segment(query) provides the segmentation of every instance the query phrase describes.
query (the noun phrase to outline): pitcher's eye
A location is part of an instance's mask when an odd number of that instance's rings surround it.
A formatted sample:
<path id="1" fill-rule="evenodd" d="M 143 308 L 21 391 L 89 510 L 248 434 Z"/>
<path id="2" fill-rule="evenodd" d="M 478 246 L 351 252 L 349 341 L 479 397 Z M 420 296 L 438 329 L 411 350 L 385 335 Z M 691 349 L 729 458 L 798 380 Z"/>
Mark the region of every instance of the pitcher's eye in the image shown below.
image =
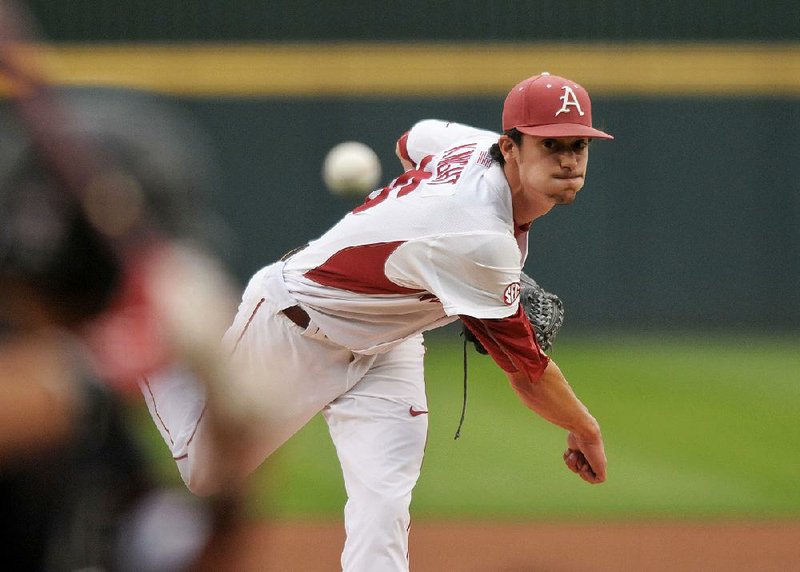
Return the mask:
<path id="1" fill-rule="evenodd" d="M 589 145 L 589 140 L 585 139 L 581 139 L 577 140 L 573 143 L 572 148 L 575 151 L 581 151 L 586 149 Z"/>

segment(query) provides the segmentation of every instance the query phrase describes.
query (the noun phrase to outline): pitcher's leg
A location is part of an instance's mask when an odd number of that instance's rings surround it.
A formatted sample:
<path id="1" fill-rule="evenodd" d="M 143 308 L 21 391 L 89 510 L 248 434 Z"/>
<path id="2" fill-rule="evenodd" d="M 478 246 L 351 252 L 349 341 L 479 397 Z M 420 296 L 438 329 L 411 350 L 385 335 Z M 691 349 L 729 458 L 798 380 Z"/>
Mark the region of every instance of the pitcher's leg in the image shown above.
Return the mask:
<path id="1" fill-rule="evenodd" d="M 423 349 L 420 338 L 408 342 L 377 358 L 371 369 L 353 389 L 330 404 L 324 411 L 342 468 L 348 499 L 345 509 L 345 525 L 347 537 L 342 557 L 342 565 L 345 572 L 408 571 L 408 532 L 410 524 L 409 507 L 413 490 L 420 473 L 427 433 L 427 411 L 422 367 Z"/>
<path id="2" fill-rule="evenodd" d="M 230 448 L 220 449 L 203 412 L 205 405 L 205 392 L 189 373 L 178 369 L 166 371 L 149 379 L 142 387 L 151 415 L 170 449 L 184 481 L 192 492 L 199 495 L 214 494 L 222 484 L 219 478 L 242 480 L 326 405 L 344 392 L 362 377 L 374 360 L 372 356 L 357 358 L 350 352 L 323 339 L 314 339 L 304 335 L 305 331 L 259 298 L 242 309 L 230 332 L 235 335 L 231 365 L 239 375 L 232 375 L 227 391 L 238 391 L 258 401 L 257 414 L 242 441 L 233 444 L 237 449 L 235 467 L 230 462 Z"/>
<path id="3" fill-rule="evenodd" d="M 178 364 L 173 364 L 140 380 L 140 387 L 146 404 L 154 422 L 171 453 L 182 479 L 189 490 L 199 496 L 205 496 L 219 492 L 221 487 L 241 482 L 250 470 L 242 468 L 250 451 L 243 449 L 230 450 L 248 444 L 238 438 L 235 442 L 225 443 L 224 456 L 220 454 L 222 445 L 209 424 L 209 415 L 205 388 L 195 375 Z M 257 458 L 250 462 L 259 464 L 263 458 Z"/>

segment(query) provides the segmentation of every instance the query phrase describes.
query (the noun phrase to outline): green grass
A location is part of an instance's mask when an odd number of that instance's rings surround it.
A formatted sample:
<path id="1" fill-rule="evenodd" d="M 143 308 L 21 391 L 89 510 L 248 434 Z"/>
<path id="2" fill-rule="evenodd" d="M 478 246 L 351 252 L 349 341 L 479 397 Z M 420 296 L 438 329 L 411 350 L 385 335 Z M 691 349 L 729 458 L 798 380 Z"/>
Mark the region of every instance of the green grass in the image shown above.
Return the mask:
<path id="1" fill-rule="evenodd" d="M 461 346 L 457 338 L 438 336 L 429 341 L 426 367 L 430 430 L 422 476 L 415 492 L 413 506 L 414 518 L 564 519 L 683 518 L 800 518 L 800 338 L 783 338 L 756 342 L 734 337 L 697 337 L 686 339 L 650 335 L 601 338 L 559 338 L 553 355 L 576 391 L 602 424 L 609 461 L 608 482 L 599 486 L 588 486 L 567 470 L 561 462 L 565 433 L 524 409 L 491 359 L 470 352 L 469 399 L 466 421 L 459 441 L 452 439 L 460 416 L 462 388 Z M 315 418 L 256 473 L 253 510 L 280 518 L 324 518 L 340 516 L 345 497 L 335 453 L 322 418 Z M 147 429 L 148 448 L 159 461 L 161 474 L 174 479 L 174 469 L 156 434 Z"/>

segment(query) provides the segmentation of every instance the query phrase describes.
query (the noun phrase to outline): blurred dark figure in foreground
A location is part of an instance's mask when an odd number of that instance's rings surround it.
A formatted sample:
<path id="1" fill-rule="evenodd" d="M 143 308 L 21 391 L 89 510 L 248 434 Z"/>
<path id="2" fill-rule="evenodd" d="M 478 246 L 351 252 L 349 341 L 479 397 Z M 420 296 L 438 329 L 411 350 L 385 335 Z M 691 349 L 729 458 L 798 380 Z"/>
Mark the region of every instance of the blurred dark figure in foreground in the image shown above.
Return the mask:
<path id="1" fill-rule="evenodd" d="M 219 521 L 210 504 L 161 488 L 152 477 L 146 460 L 137 447 L 125 415 L 125 400 L 140 396 L 134 382 L 140 374 L 183 361 L 214 378 L 216 353 L 204 350 L 222 336 L 215 324 L 226 324 L 237 297 L 227 295 L 225 276 L 198 247 L 184 248 L 183 243 L 213 229 L 216 223 L 200 214 L 199 187 L 209 180 L 206 157 L 196 158 L 173 140 L 187 125 L 163 113 L 143 96 L 96 90 L 62 95 L 72 122 L 58 127 L 85 152 L 91 150 L 92 166 L 78 194 L 50 156 L 26 136 L 26 127 L 8 119 L 15 115 L 12 103 L 0 103 L 0 141 L 0 336 L 0 562 L 15 563 L 15 570 L 106 570 L 169 571 L 202 569 L 210 549 L 218 551 Z M 180 304 L 188 298 L 189 304 L 214 302 L 201 323 Z M 199 277 L 205 288 L 192 295 L 192 280 Z"/>

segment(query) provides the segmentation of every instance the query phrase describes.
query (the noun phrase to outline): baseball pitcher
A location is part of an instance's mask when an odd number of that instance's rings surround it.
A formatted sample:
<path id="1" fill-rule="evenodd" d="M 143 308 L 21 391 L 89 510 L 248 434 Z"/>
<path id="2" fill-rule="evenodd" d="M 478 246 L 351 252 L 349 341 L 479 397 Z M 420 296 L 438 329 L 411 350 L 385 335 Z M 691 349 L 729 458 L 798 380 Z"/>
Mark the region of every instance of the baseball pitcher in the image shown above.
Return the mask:
<path id="1" fill-rule="evenodd" d="M 223 341 L 235 364 L 257 373 L 258 393 L 264 401 L 263 414 L 248 446 L 248 461 L 240 466 L 244 477 L 320 411 L 325 417 L 340 460 L 348 497 L 345 512 L 346 541 L 341 562 L 345 571 L 408 571 L 409 504 L 422 464 L 428 422 L 423 367 L 423 332 L 460 319 L 500 367 L 524 404 L 541 417 L 567 430 L 566 466 L 588 483 L 602 483 L 606 477 L 606 459 L 599 425 L 572 390 L 556 364 L 542 351 L 520 301 L 521 273 L 528 249 L 528 228 L 556 205 L 570 204 L 583 186 L 591 140 L 613 138 L 594 127 L 588 91 L 571 80 L 545 73 L 523 80 L 509 92 L 502 111 L 502 134 L 436 120 L 420 121 L 398 140 L 397 153 L 406 171 L 369 197 L 321 237 L 255 274 L 245 289 L 237 315 Z M 217 486 L 210 460 L 214 452 L 204 418 L 205 396 L 191 380 L 167 373 L 149 377 L 142 385 L 147 402 L 189 488 L 199 494 L 212 494 Z"/>

